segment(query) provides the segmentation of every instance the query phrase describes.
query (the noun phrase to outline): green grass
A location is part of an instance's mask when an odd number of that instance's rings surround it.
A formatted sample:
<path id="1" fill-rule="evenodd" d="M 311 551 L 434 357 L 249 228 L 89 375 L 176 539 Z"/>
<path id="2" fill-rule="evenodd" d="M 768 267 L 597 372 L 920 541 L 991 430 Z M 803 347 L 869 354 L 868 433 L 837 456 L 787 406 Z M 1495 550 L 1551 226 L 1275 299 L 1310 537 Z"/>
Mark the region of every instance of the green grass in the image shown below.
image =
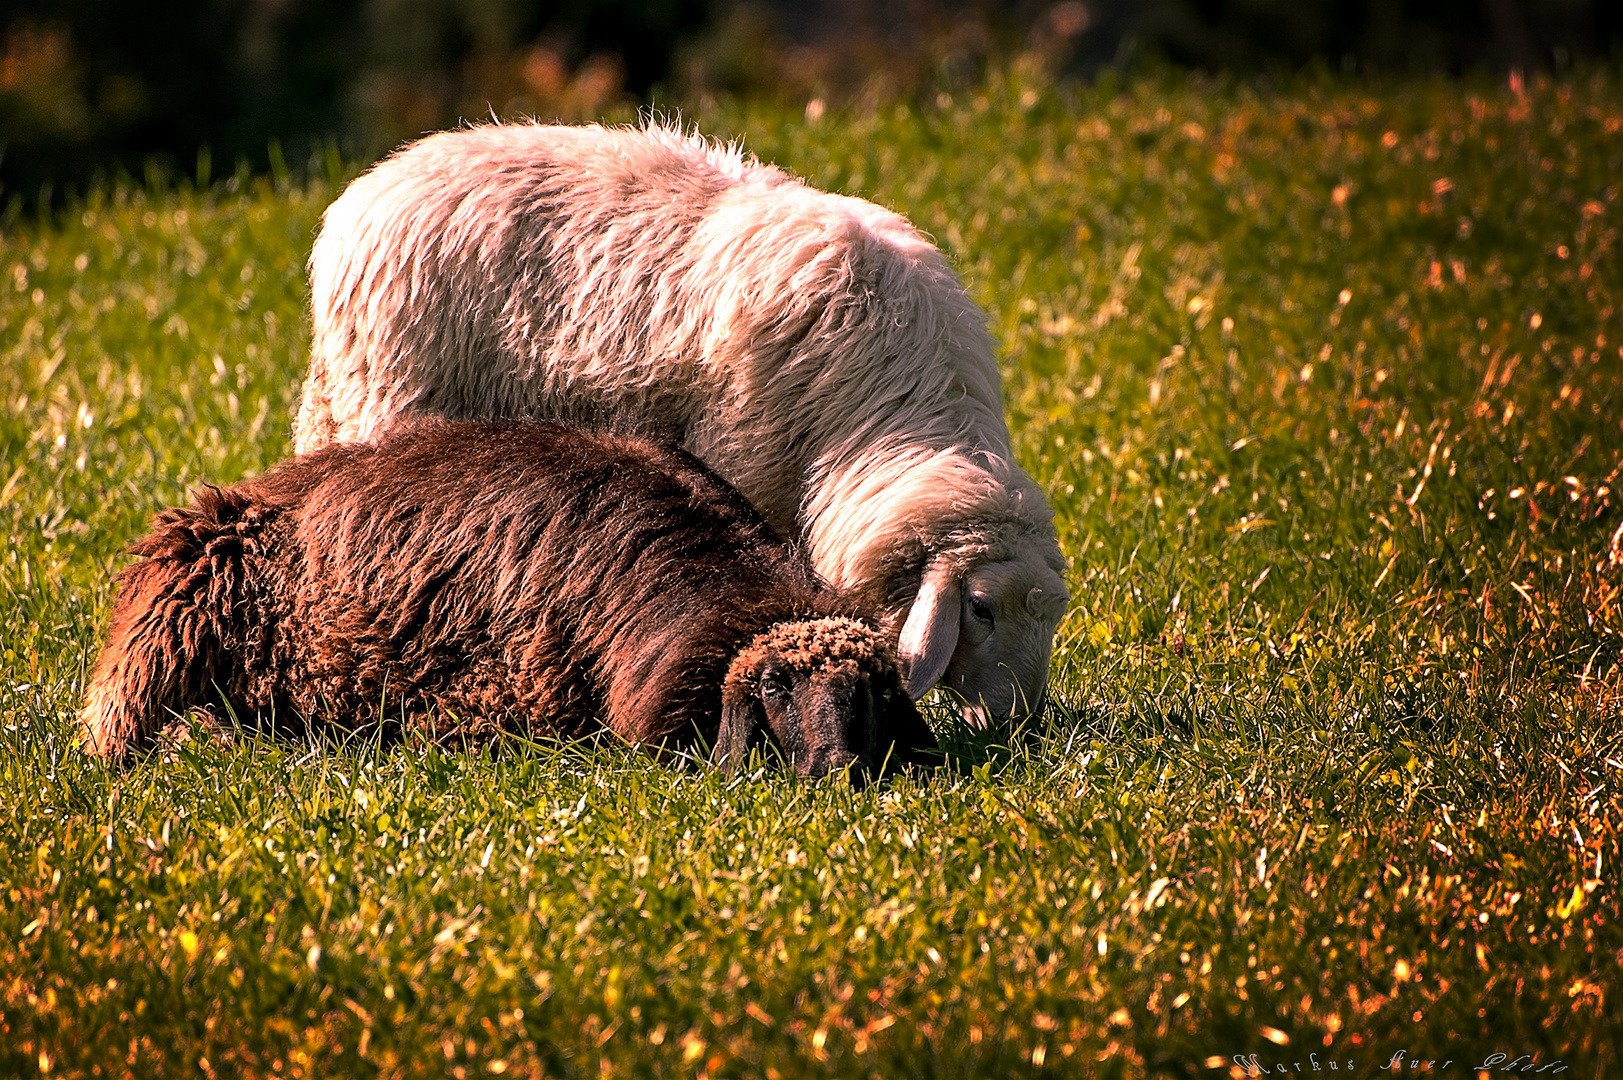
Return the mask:
<path id="1" fill-rule="evenodd" d="M 124 545 L 192 484 L 258 473 L 285 454 L 306 342 L 302 264 L 331 188 L 322 183 L 103 192 L 55 223 L 13 225 L 0 254 L 0 1075 L 787 1076 L 1224 1075 L 1242 1052 L 1294 1072 L 1375 1074 L 1398 1052 L 1465 1079 L 1486 1059 L 1615 1075 L 1623 998 L 1617 869 L 1623 859 L 1623 426 L 1623 80 L 1607 71 L 1551 84 L 1204 82 L 1167 74 L 1064 91 L 1007 80 L 959 102 L 820 119 L 762 105 L 720 107 L 696 119 L 819 184 L 896 206 L 949 249 L 1001 341 L 1017 452 L 1053 496 L 1075 601 L 1059 637 L 1054 716 L 1004 745 L 958 736 L 956 768 L 871 789 L 660 768 L 620 746 L 513 746 L 481 751 L 193 744 L 117 775 L 76 751 L 72 722 Z"/>

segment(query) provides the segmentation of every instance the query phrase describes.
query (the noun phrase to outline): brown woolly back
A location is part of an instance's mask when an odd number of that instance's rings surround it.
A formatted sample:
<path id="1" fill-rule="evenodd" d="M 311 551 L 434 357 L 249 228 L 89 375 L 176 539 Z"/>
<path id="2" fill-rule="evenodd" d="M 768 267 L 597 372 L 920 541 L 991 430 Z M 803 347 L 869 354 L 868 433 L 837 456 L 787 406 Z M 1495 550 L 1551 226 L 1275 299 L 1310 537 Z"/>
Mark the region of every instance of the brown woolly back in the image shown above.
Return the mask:
<path id="1" fill-rule="evenodd" d="M 93 749 L 119 757 L 149 738 L 175 713 L 195 705 L 228 704 L 242 715 L 339 725 L 402 724 L 437 736 L 501 727 L 580 733 L 602 722 L 632 741 L 686 744 L 716 737 L 724 675 L 736 654 L 776 624 L 852 613 L 742 497 L 687 453 L 641 440 L 556 426 L 424 420 L 395 430 L 376 445 L 336 444 L 228 489 L 204 488 L 191 508 L 168 511 L 132 550 L 141 558 L 123 573 L 110 636 L 83 714 Z M 779 652 L 856 657 L 881 646 L 872 631 L 847 618 L 827 641 L 781 642 Z"/>

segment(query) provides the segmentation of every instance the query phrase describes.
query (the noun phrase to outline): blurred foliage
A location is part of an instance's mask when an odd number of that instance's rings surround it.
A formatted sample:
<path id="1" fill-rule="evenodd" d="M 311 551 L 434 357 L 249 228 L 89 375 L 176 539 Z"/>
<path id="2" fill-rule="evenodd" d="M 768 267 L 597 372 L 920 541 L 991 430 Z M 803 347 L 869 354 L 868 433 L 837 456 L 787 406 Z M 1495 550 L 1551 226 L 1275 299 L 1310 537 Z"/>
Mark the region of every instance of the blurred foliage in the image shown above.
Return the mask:
<path id="1" fill-rule="evenodd" d="M 11 0 L 0 14 L 0 193 L 33 201 L 86 185 L 120 171 L 142 177 L 151 165 L 202 180 L 246 166 L 252 172 L 274 171 L 335 150 L 350 160 L 369 160 L 405 141 L 458 122 L 524 114 L 571 121 L 601 115 L 641 96 L 668 75 L 670 43 L 702 25 L 708 0 L 362 0 L 201 0 L 135 5 L 109 0 Z"/>
<path id="2" fill-rule="evenodd" d="M 1576 60 L 1608 56 L 1623 42 L 1623 7 L 1600 0 L 989 0 L 248 0 L 169 0 L 140 6 L 109 0 L 8 0 L 0 10 L 0 201 L 49 202 L 115 173 L 209 176 L 325 165 L 334 156 L 364 163 L 426 132 L 491 118 L 628 120 L 639 106 L 694 108 L 739 95 L 827 107 L 878 107 L 902 99 L 922 104 L 978 86 L 995 70 L 1064 78 L 1164 61 L 1212 71 L 1292 70 L 1311 63 L 1369 72 L 1563 69 Z"/>
<path id="3" fill-rule="evenodd" d="M 1114 40 L 1120 33 L 1095 25 L 1095 9 L 1077 0 L 1058 3 L 1023 0 L 910 0 L 886 5 L 857 0 L 816 0 L 802 4 L 746 0 L 726 7 L 707 33 L 677 51 L 675 82 L 679 99 L 701 105 L 720 97 L 772 98 L 792 102 L 873 108 L 903 98 L 924 99 L 981 84 L 993 68 L 1015 65 L 1054 74 L 1068 67 L 1082 41 Z"/>
<path id="4" fill-rule="evenodd" d="M 1139 42 L 1174 61 L 1213 70 L 1254 70 L 1271 66 L 1293 67 L 1320 60 L 1333 67 L 1363 71 L 1453 73 L 1485 68 L 1498 70 L 1563 68 L 1576 60 L 1607 57 L 1623 42 L 1623 9 L 1608 0 L 1214 0 L 1118 0 L 1119 6 L 1143 13 L 1132 30 Z"/>
<path id="5" fill-rule="evenodd" d="M 720 9 L 707 32 L 677 52 L 676 83 L 686 100 L 726 94 L 873 105 L 906 96 L 924 103 L 937 93 L 951 94 L 980 83 L 991 70 L 1020 69 L 1067 77 L 1094 75 L 1104 66 L 1133 70 L 1147 60 L 1218 72 L 1289 72 L 1310 64 L 1364 73 L 1447 73 L 1565 68 L 1575 61 L 1612 56 L 1623 42 L 1623 9 L 1604 0 L 1495 0 L 1482 4 L 1443 0 L 1046 0 L 793 0 L 738 0 Z"/>
<path id="6" fill-rule="evenodd" d="M 926 101 L 842 108 L 718 100 L 695 119 L 820 185 L 901 209 L 945 247 L 992 319 L 1017 455 L 1052 495 L 1074 600 L 1054 655 L 1054 712 L 1038 731 L 974 737 L 934 710 L 956 763 L 932 776 L 866 788 L 665 768 L 619 745 L 506 745 L 482 750 L 188 743 L 115 773 L 76 751 L 73 722 L 127 541 L 192 485 L 258 473 L 282 456 L 307 352 L 303 261 L 335 182 L 325 176 L 100 188 L 48 223 L 17 220 L 0 239 L 0 1075 L 409 1076 L 1244 1076 L 1234 1056 L 1280 1071 L 1372 1075 L 1401 1051 L 1449 1078 L 1510 1071 L 1616 1072 L 1623 979 L 1623 330 L 1623 80 L 1614 71 L 1516 81 L 1252 81 L 1173 74 L 1059 86 L 1024 69 Z"/>

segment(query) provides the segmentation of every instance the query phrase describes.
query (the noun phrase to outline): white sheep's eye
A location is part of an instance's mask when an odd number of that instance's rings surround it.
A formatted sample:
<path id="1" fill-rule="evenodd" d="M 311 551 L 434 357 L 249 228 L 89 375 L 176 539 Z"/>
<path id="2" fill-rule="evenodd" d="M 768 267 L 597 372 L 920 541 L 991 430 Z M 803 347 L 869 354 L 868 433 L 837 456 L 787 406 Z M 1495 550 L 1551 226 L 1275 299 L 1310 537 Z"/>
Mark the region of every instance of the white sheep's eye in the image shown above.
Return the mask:
<path id="1" fill-rule="evenodd" d="M 972 595 L 968 601 L 969 612 L 974 618 L 989 625 L 994 624 L 994 617 L 992 609 L 988 603 L 981 597 Z"/>

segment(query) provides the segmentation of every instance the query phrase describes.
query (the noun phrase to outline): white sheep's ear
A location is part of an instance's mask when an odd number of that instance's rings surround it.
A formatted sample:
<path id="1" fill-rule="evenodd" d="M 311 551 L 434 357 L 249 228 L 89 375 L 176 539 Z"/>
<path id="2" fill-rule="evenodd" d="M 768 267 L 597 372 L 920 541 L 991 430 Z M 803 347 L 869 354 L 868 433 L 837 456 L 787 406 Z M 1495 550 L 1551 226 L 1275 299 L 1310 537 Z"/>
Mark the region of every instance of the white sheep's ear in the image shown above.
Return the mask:
<path id="1" fill-rule="evenodd" d="M 901 631 L 897 651 L 908 695 L 916 701 L 922 697 L 941 677 L 958 645 L 962 604 L 962 584 L 949 567 L 937 562 L 926 567 L 920 589 Z"/>

